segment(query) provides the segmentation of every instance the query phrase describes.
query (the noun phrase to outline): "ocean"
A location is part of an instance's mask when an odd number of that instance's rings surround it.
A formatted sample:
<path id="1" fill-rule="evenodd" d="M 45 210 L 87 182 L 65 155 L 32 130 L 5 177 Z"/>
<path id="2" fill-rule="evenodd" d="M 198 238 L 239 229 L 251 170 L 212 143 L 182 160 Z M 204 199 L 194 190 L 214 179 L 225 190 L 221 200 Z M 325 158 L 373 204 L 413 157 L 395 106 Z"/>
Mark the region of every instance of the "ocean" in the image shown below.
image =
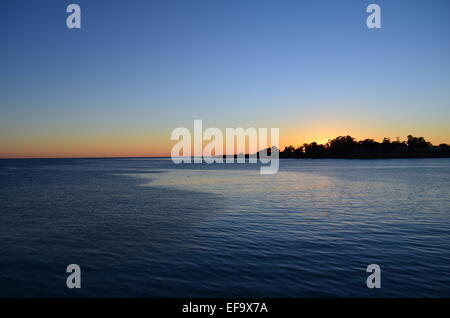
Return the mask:
<path id="1" fill-rule="evenodd" d="M 128 159 L 38 159 L 0 160 L 0 297 L 450 297 L 450 159 L 337 160 L 319 159 L 280 160 L 280 171 L 274 175 L 261 175 L 256 164 L 175 164 L 168 158 L 132 158 Z M 78 264 L 81 269 L 81 289 L 69 289 L 66 285 L 68 264 Z M 366 285 L 368 264 L 378 264 L 381 269 L 381 288 L 369 289 Z"/>

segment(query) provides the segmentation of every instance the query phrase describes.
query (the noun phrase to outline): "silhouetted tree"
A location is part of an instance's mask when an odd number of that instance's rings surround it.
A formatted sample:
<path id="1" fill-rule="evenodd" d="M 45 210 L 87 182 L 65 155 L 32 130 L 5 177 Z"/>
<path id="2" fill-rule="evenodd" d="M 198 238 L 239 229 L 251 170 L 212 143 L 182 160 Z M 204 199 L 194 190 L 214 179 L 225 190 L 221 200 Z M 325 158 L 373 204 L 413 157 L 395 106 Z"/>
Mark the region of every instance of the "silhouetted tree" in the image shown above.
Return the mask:
<path id="1" fill-rule="evenodd" d="M 304 145 L 305 155 L 314 157 L 315 156 L 324 155 L 326 149 L 324 145 L 320 145 L 315 142 L 313 142 L 309 144 L 305 146 Z"/>
<path id="2" fill-rule="evenodd" d="M 425 149 L 427 149 L 431 147 L 431 143 L 426 141 L 423 137 L 413 137 L 412 135 L 408 135 L 407 138 L 407 145 L 410 150 Z"/>
<path id="3" fill-rule="evenodd" d="M 333 154 L 347 154 L 352 152 L 357 143 L 356 142 L 354 138 L 350 136 L 340 136 L 336 138 L 329 140 L 326 146 L 328 153 Z"/>
<path id="4" fill-rule="evenodd" d="M 359 141 L 358 143 L 357 152 L 360 153 L 372 153 L 379 152 L 380 150 L 380 144 L 373 139 L 366 139 L 362 141 Z"/>

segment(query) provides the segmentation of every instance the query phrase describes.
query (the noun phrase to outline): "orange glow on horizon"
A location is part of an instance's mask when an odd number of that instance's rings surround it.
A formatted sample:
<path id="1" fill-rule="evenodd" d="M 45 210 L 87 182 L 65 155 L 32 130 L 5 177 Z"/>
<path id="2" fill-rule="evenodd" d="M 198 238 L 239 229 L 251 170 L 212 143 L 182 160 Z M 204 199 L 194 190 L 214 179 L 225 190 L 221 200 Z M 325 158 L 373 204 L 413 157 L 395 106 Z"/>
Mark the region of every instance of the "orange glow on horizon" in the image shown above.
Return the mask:
<path id="1" fill-rule="evenodd" d="M 0 139 L 0 158 L 85 158 L 118 157 L 169 157 L 172 146 L 178 141 L 171 141 L 167 134 L 158 133 L 158 134 L 141 135 L 131 134 L 120 136 L 97 135 L 89 136 L 53 136 L 49 137 L 39 136 L 30 137 L 24 136 L 14 141 L 10 140 Z M 325 144 L 330 139 L 343 135 L 350 135 L 358 140 L 362 140 L 367 138 L 371 138 L 377 141 L 382 141 L 383 137 L 390 137 L 392 141 L 396 140 L 397 136 L 381 135 L 373 135 L 369 133 L 363 133 L 356 130 L 352 133 L 344 129 L 333 129 L 329 127 L 319 134 L 315 131 L 307 131 L 303 133 L 299 133 L 294 130 L 280 130 L 280 149 L 283 150 L 285 146 L 291 145 L 295 147 L 301 146 L 305 143 L 310 143 L 314 141 L 320 144 Z M 441 138 L 437 136 L 430 137 L 424 134 L 424 137 L 436 145 L 443 143 L 448 143 L 445 138 Z M 399 137 L 402 141 L 406 139 L 406 135 Z M 410 133 L 416 136 L 422 136 L 422 134 L 418 134 Z"/>

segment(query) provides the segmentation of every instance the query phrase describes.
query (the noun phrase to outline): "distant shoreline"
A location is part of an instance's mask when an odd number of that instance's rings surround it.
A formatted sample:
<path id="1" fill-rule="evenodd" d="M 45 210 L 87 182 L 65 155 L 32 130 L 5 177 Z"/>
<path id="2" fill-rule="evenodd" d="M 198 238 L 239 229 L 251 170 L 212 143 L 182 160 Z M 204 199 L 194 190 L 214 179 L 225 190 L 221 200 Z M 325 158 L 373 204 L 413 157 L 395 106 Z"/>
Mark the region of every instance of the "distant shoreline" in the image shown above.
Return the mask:
<path id="1" fill-rule="evenodd" d="M 309 157 L 284 157 L 280 155 L 279 159 L 286 160 L 299 160 L 303 159 L 307 160 L 311 159 L 315 160 L 326 159 L 332 159 L 363 160 L 386 159 L 429 159 L 450 158 L 450 155 L 423 155 L 401 156 L 349 156 Z M 166 159 L 170 161 L 171 157 L 67 157 L 63 158 L 57 157 L 50 158 L 0 158 L 1 161 L 18 160 L 104 160 L 127 159 Z M 246 154 L 244 158 L 248 159 L 250 155 Z M 234 159 L 237 159 L 237 155 L 234 155 Z"/>
<path id="2" fill-rule="evenodd" d="M 279 159 L 409 159 L 432 158 L 450 158 L 450 145 L 444 143 L 437 146 L 427 141 L 422 137 L 416 137 L 409 135 L 406 141 L 397 140 L 392 142 L 389 138 L 384 138 L 382 142 L 378 142 L 373 139 L 367 139 L 359 141 L 350 136 L 340 136 L 330 140 L 325 144 L 318 144 L 314 142 L 295 148 L 292 146 L 286 146 L 282 152 L 277 147 L 270 147 L 253 154 L 257 159 L 261 156 L 271 156 L 272 152 L 278 152 Z M 72 160 L 111 159 L 172 159 L 168 156 L 164 156 L 150 157 L 146 156 L 138 157 L 44 157 L 4 158 L 0 158 L 0 160 L 44 160 L 61 159 Z M 236 154 L 228 156 L 236 159 L 244 154 Z M 226 159 L 227 155 L 219 155 L 215 158 L 225 157 Z M 249 158 L 250 154 L 245 154 L 244 157 Z M 271 159 L 275 159 L 274 155 Z"/>
<path id="3" fill-rule="evenodd" d="M 278 154 L 280 158 L 301 158 L 320 159 L 324 158 L 331 159 L 399 159 L 426 158 L 450 158 L 450 146 L 446 144 L 441 144 L 436 146 L 426 140 L 422 137 L 415 137 L 409 134 L 406 141 L 397 140 L 392 142 L 389 138 L 384 138 L 382 142 L 378 142 L 373 139 L 367 139 L 358 141 L 354 138 L 350 136 L 340 136 L 330 140 L 325 144 L 318 144 L 314 142 L 295 148 L 292 146 L 288 146 Z M 272 149 L 265 149 L 268 153 Z"/>
<path id="4" fill-rule="evenodd" d="M 348 160 L 357 159 L 365 160 L 376 159 L 419 159 L 442 158 L 450 158 L 450 154 L 426 154 L 414 153 L 406 155 L 407 154 L 379 154 L 375 155 L 371 154 L 364 155 L 358 154 L 334 155 L 322 156 L 305 156 L 299 157 L 285 156 L 282 151 L 279 155 L 279 159 L 297 160 L 300 159 L 350 159 Z M 248 159 L 250 157 L 247 153 L 244 158 Z M 234 159 L 237 159 L 237 155 L 234 155 Z M 257 157 L 259 158 L 259 154 Z"/>

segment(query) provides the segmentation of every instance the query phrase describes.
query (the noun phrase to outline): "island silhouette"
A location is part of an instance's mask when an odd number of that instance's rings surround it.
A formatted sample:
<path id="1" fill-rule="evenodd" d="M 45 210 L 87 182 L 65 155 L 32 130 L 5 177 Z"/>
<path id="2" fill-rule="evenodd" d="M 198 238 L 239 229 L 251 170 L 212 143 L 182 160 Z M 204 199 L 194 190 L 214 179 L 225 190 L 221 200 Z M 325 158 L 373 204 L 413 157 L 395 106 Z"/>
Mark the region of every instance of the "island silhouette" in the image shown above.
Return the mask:
<path id="1" fill-rule="evenodd" d="M 340 136 L 330 140 L 325 144 L 318 144 L 317 142 L 305 143 L 301 146 L 295 147 L 291 145 L 286 147 L 281 151 L 275 147 L 270 147 L 262 150 L 257 153 L 257 157 L 271 155 L 272 152 L 279 151 L 279 157 L 291 159 L 299 158 L 318 159 L 322 158 L 341 159 L 379 159 L 402 158 L 439 158 L 450 157 L 450 145 L 443 143 L 438 145 L 434 145 L 423 137 L 415 137 L 409 134 L 406 141 L 400 141 L 398 137 L 394 142 L 385 137 L 380 143 L 372 139 L 366 139 L 358 141 L 354 137 L 348 136 Z M 247 159 L 249 154 L 244 154 Z M 234 155 L 235 158 L 239 155 Z"/>

